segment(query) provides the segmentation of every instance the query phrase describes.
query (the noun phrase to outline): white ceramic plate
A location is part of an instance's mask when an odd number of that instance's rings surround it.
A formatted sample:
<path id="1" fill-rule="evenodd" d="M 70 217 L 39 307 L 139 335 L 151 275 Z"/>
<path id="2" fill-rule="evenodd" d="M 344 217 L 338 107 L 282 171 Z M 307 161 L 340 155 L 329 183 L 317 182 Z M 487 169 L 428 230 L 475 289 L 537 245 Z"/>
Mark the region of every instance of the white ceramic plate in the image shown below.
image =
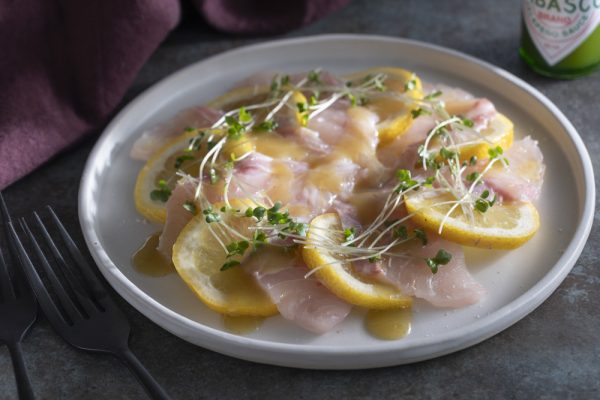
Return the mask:
<path id="1" fill-rule="evenodd" d="M 147 317 L 170 332 L 190 342 L 221 353 L 253 361 L 293 367 L 340 369 L 377 367 L 401 364 L 435 357 L 471 346 L 505 329 L 532 311 L 554 291 L 571 269 L 581 252 L 591 228 L 595 194 L 592 165 L 581 139 L 569 121 L 547 98 L 526 83 L 497 67 L 457 52 L 417 42 L 384 37 L 352 35 L 327 35 L 266 43 L 234 50 L 191 65 L 156 84 L 121 111 L 103 133 L 87 162 L 79 198 L 79 215 L 88 246 L 102 273 L 115 290 Z M 144 129 L 168 118 L 182 108 L 203 103 L 227 90 L 232 84 L 257 71 L 266 70 L 296 72 L 322 67 L 340 73 L 363 69 L 372 66 L 401 66 L 415 71 L 425 79 L 457 86 L 493 100 L 498 109 L 515 121 L 517 136 L 530 135 L 540 142 L 547 166 L 546 179 L 539 207 L 543 227 L 532 240 L 520 249 L 511 252 L 467 250 L 467 261 L 473 274 L 488 290 L 488 296 L 477 305 L 458 310 L 436 309 L 416 301 L 411 334 L 399 341 L 380 341 L 370 336 L 363 327 L 360 312 L 355 312 L 335 330 L 322 336 L 310 334 L 278 317 L 268 319 L 259 330 L 246 336 L 233 335 L 224 330 L 219 316 L 205 307 L 176 275 L 154 278 L 137 273 L 130 264 L 130 256 L 157 227 L 142 220 L 135 210 L 132 195 L 135 179 L 142 164 L 130 159 L 128 155 L 134 140 Z"/>

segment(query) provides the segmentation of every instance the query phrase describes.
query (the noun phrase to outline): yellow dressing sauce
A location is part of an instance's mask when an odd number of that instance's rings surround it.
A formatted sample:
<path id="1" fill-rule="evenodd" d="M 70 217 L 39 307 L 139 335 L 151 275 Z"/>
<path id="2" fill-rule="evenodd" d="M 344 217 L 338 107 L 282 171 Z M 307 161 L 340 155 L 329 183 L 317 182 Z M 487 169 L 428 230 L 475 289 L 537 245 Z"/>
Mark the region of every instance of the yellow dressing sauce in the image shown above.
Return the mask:
<path id="1" fill-rule="evenodd" d="M 291 200 L 292 186 L 294 179 L 294 173 L 287 163 L 277 160 L 272 163 L 273 179 L 273 183 L 267 193 L 269 197 L 284 204 L 285 204 Z"/>
<path id="2" fill-rule="evenodd" d="M 366 315 L 364 323 L 368 332 L 378 339 L 387 340 L 395 340 L 403 338 L 410 333 L 411 327 L 412 313 L 410 308 L 400 308 L 402 309 L 380 310 L 369 310 Z"/>
<path id="3" fill-rule="evenodd" d="M 308 155 L 308 150 L 304 148 L 297 143 L 274 132 L 267 132 L 263 133 L 257 133 L 252 136 L 255 146 L 257 152 L 261 153 L 274 158 L 283 159 L 296 160 L 296 161 L 305 159 Z"/>
<path id="4" fill-rule="evenodd" d="M 314 169 L 309 170 L 306 181 L 306 184 L 315 186 L 320 190 L 334 193 L 338 193 L 342 191 L 344 182 L 341 178 L 334 163 L 327 164 L 322 164 Z"/>
<path id="5" fill-rule="evenodd" d="M 140 249 L 135 252 L 132 257 L 132 263 L 136 271 L 149 276 L 158 277 L 167 275 L 176 271 L 171 261 L 164 258 L 157 250 L 160 233 L 159 231 L 150 236 L 145 242 Z"/>
<path id="6" fill-rule="evenodd" d="M 243 334 L 250 333 L 256 331 L 260 327 L 264 320 L 264 317 L 242 316 L 234 316 L 222 315 L 223 325 L 226 330 L 232 333 L 237 334 Z"/>
<path id="7" fill-rule="evenodd" d="M 380 121 L 382 121 L 393 118 L 398 115 L 406 113 L 407 111 L 405 103 L 401 100 L 397 100 L 391 99 L 387 97 L 382 97 L 378 98 L 370 99 L 368 106 L 369 109 L 374 112 L 380 117 Z"/>

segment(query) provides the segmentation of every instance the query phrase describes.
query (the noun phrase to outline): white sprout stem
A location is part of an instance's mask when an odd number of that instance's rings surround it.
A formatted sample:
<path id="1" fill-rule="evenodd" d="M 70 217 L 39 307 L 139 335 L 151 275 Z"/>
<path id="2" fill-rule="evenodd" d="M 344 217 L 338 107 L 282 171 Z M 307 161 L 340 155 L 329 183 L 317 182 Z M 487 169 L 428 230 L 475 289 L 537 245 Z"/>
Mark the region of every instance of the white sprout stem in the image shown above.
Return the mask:
<path id="1" fill-rule="evenodd" d="M 423 146 L 423 151 L 425 154 L 425 156 L 428 156 L 428 147 L 430 142 L 436 134 L 438 130 L 454 122 L 459 122 L 461 118 L 455 117 L 451 118 L 443 121 L 437 124 L 434 128 L 430 130 Z M 421 157 L 423 158 L 422 162 L 423 168 L 426 172 L 427 168 L 426 162 L 427 157 Z"/>
<path id="2" fill-rule="evenodd" d="M 297 89 L 301 88 L 308 81 L 308 77 L 305 77 L 293 87 L 293 89 L 288 91 L 281 99 L 275 107 L 269 112 L 265 118 L 265 122 L 271 120 L 278 111 L 285 105 L 286 105 L 289 99 Z"/>
<path id="3" fill-rule="evenodd" d="M 392 207 L 392 213 L 395 208 L 401 197 L 401 195 L 397 193 L 396 194 L 393 188 L 387 198 L 382 210 L 376 218 L 367 229 L 353 239 L 344 243 L 348 246 L 366 237 L 379 226 L 381 225 L 380 221 L 384 221 L 388 218 L 385 215 L 385 211 L 388 207 L 394 195 L 398 195 L 397 196 L 394 201 L 395 203 L 394 207 Z"/>
<path id="4" fill-rule="evenodd" d="M 316 108 L 308 115 L 308 120 L 310 120 L 317 116 L 328 108 L 332 105 L 338 100 L 346 95 L 342 93 L 338 93 L 333 95 L 327 100 L 322 104 L 318 105 L 320 106 Z"/>
<path id="5" fill-rule="evenodd" d="M 249 239 L 238 231 L 221 220 L 221 221 L 218 222 L 218 224 L 226 229 L 231 235 L 236 236 L 240 239 L 243 240 L 249 240 Z"/>
<path id="6" fill-rule="evenodd" d="M 369 248 L 373 248 L 385 235 L 387 233 L 400 224 L 406 221 L 411 218 L 414 214 L 411 213 L 404 217 L 396 221 L 389 226 L 381 232 L 369 246 Z"/>
<path id="7" fill-rule="evenodd" d="M 236 109 L 231 110 L 225 113 L 211 126 L 211 129 L 216 129 L 220 127 L 225 123 L 226 117 L 231 116 L 237 114 L 241 111 L 241 107 Z M 245 110 L 253 110 L 270 107 L 274 104 L 276 104 L 280 101 L 276 99 L 274 100 L 265 102 L 244 107 Z"/>
<path id="8" fill-rule="evenodd" d="M 443 228 L 447 220 L 455 209 L 467 198 L 467 194 L 461 198 L 461 199 L 456 201 L 445 215 L 442 221 L 438 230 L 438 234 L 442 234 Z"/>
<path id="9" fill-rule="evenodd" d="M 360 242 L 358 246 L 363 246 L 366 242 L 371 233 L 374 232 L 382 226 L 396 209 L 399 205 L 404 203 L 403 196 L 405 192 L 398 193 L 392 206 L 388 208 L 388 210 L 384 213 L 380 213 L 381 218 L 379 218 L 379 221 L 374 224 L 371 224 L 367 230 L 362 233 L 369 232 L 367 235 L 362 235 L 364 236 Z"/>
<path id="10" fill-rule="evenodd" d="M 223 193 L 224 202 L 227 208 L 231 208 L 231 204 L 230 204 L 228 195 L 229 189 L 233 174 L 233 171 L 230 171 L 225 178 L 225 182 L 224 186 Z"/>
<path id="11" fill-rule="evenodd" d="M 495 163 L 500 159 L 496 158 L 490 161 L 484 169 L 477 177 L 473 182 L 470 187 L 468 191 L 470 193 L 472 193 L 477 184 L 481 181 L 486 173 L 490 170 L 494 163 Z"/>
<path id="12" fill-rule="evenodd" d="M 207 225 L 210 233 L 217 241 L 224 251 L 225 252 L 227 253 L 227 249 L 225 244 L 224 244 L 220 238 L 214 230 L 211 225 L 213 224 L 209 223 Z"/>
<path id="13" fill-rule="evenodd" d="M 199 174 L 199 182 L 195 194 L 195 200 L 199 199 L 202 192 L 203 177 L 204 171 L 205 166 L 208 161 L 209 157 L 216 152 L 220 151 L 221 148 L 224 144 L 226 140 L 226 137 L 223 137 L 205 156 L 202 161 L 200 165 Z"/>

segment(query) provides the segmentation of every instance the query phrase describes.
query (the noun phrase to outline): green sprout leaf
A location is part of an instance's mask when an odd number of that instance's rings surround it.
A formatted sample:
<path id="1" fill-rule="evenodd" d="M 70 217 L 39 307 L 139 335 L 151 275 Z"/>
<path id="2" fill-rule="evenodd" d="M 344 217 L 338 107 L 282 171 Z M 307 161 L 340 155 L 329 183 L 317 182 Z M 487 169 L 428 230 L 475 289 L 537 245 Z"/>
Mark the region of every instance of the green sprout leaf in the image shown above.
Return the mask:
<path id="1" fill-rule="evenodd" d="M 225 271 L 236 266 L 240 266 L 240 262 L 236 260 L 228 260 L 221 266 L 220 271 Z"/>
<path id="2" fill-rule="evenodd" d="M 424 100 L 429 101 L 434 99 L 442 95 L 443 94 L 441 91 L 437 90 L 427 95 L 423 98 Z"/>
<path id="3" fill-rule="evenodd" d="M 503 150 L 502 147 L 498 146 L 497 146 L 493 148 L 489 148 L 488 151 L 489 158 L 492 159 L 498 158 L 503 154 Z"/>
<path id="4" fill-rule="evenodd" d="M 202 212 L 205 217 L 205 221 L 208 223 L 211 223 L 220 221 L 221 219 L 220 215 L 218 213 L 214 212 L 211 206 L 210 206 L 206 208 L 202 211 Z"/>
<path id="5" fill-rule="evenodd" d="M 431 111 L 422 108 L 412 109 L 411 112 L 412 118 L 415 119 L 422 115 L 430 115 L 431 113 Z"/>
<path id="6" fill-rule="evenodd" d="M 354 239 L 355 237 L 356 231 L 354 227 L 349 227 L 351 228 L 346 228 L 343 233 L 344 235 L 344 242 L 348 242 Z"/>
<path id="7" fill-rule="evenodd" d="M 243 255 L 248 248 L 250 243 L 246 240 L 240 240 L 242 241 L 232 242 L 230 243 L 225 246 L 227 251 L 227 258 L 237 255 Z"/>
<path id="8" fill-rule="evenodd" d="M 425 231 L 423 229 L 417 228 L 413 230 L 415 237 L 421 240 L 423 246 L 427 245 L 428 241 L 427 235 Z"/>
<path id="9" fill-rule="evenodd" d="M 465 126 L 469 127 L 473 127 L 474 125 L 474 124 L 473 120 L 467 118 L 463 118 L 461 121 L 461 123 Z"/>
<path id="10" fill-rule="evenodd" d="M 171 190 L 168 186 L 166 180 L 160 179 L 156 186 L 158 188 L 150 192 L 150 196 L 151 200 L 166 203 L 171 195 Z"/>
<path id="11" fill-rule="evenodd" d="M 479 178 L 480 174 L 479 172 L 473 172 L 469 174 L 468 174 L 466 178 L 468 182 L 474 182 Z"/>
<path id="12" fill-rule="evenodd" d="M 444 249 L 440 249 L 433 258 L 425 258 L 426 263 L 431 270 L 433 274 L 437 273 L 440 265 L 445 265 L 449 263 L 452 259 L 452 255 Z"/>
<path id="13" fill-rule="evenodd" d="M 256 126 L 254 128 L 255 131 L 260 132 L 271 132 L 277 129 L 278 125 L 276 121 L 272 120 L 267 120 L 269 121 L 264 121 Z"/>
<path id="14" fill-rule="evenodd" d="M 194 202 L 190 201 L 186 201 L 183 205 L 183 208 L 187 211 L 191 213 L 192 215 L 196 215 L 198 211 L 196 206 Z"/>
<path id="15" fill-rule="evenodd" d="M 453 158 L 458 155 L 457 154 L 456 152 L 446 149 L 448 148 L 442 147 L 439 152 L 440 157 L 445 160 L 448 160 Z"/>
<path id="16" fill-rule="evenodd" d="M 183 154 L 185 155 L 178 156 L 175 161 L 174 166 L 178 170 L 185 161 L 193 160 L 196 158 L 195 157 L 189 154 Z"/>
<path id="17" fill-rule="evenodd" d="M 403 240 L 406 240 L 408 237 L 408 230 L 406 226 L 402 225 L 399 226 L 394 228 L 393 231 L 393 237 L 396 238 Z"/>

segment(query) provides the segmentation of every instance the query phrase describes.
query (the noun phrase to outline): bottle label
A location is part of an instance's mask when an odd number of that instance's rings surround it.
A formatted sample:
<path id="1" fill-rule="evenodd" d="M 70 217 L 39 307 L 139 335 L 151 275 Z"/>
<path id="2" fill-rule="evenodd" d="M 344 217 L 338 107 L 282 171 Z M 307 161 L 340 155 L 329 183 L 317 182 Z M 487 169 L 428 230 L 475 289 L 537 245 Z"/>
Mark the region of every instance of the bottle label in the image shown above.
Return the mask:
<path id="1" fill-rule="evenodd" d="M 555 65 L 571 53 L 592 34 L 595 29 L 600 23 L 600 0 L 523 0 L 523 17 L 530 36 L 542 56 L 550 66 Z"/>

